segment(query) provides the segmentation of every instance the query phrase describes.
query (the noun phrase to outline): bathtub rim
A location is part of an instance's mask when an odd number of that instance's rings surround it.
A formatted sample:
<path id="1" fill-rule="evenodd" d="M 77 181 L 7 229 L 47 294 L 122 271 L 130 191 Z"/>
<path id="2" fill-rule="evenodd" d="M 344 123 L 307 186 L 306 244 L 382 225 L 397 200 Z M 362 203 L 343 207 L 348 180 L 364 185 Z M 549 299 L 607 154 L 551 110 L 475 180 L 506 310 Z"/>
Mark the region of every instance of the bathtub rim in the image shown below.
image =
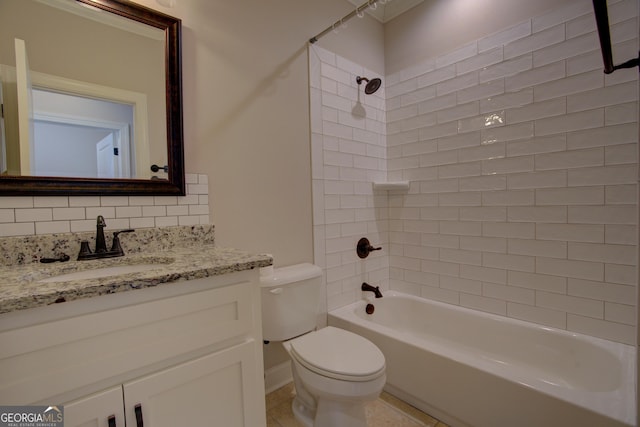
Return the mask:
<path id="1" fill-rule="evenodd" d="M 375 304 L 376 300 L 372 298 L 366 298 L 328 312 L 329 322 L 332 316 L 336 318 L 393 338 L 435 354 L 475 368 L 538 392 L 630 425 L 635 425 L 636 418 L 635 361 L 636 347 L 587 335 L 486 312 L 446 303 L 396 291 L 385 291 L 385 297 L 407 298 L 428 305 L 433 305 L 446 309 L 476 315 L 503 322 L 511 323 L 526 328 L 539 330 L 584 341 L 608 352 L 620 361 L 621 383 L 619 388 L 611 391 L 594 391 L 564 388 L 533 380 L 523 375 L 518 377 L 508 376 L 498 370 L 488 367 L 486 362 L 478 364 L 476 360 L 456 354 L 456 351 L 449 351 L 439 344 L 432 347 L 425 347 L 408 340 L 408 333 L 404 332 L 399 333 L 388 326 L 376 323 L 374 328 L 370 328 L 373 324 L 355 313 L 359 307 L 362 311 L 367 303 Z"/>

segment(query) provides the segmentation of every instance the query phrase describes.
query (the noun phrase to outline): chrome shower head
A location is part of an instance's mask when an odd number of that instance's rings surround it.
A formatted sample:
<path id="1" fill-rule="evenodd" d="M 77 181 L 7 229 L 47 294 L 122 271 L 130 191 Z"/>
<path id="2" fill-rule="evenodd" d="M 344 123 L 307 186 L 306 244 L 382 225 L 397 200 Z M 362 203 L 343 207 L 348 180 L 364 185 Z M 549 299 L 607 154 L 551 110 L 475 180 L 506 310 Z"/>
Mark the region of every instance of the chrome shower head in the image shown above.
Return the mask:
<path id="1" fill-rule="evenodd" d="M 357 76 L 356 79 L 357 84 L 359 85 L 363 82 L 361 81 L 365 81 L 367 82 L 365 88 L 365 94 L 369 95 L 375 93 L 380 87 L 382 83 L 381 79 L 379 78 L 374 78 L 370 80 L 369 79 L 365 77 Z"/>

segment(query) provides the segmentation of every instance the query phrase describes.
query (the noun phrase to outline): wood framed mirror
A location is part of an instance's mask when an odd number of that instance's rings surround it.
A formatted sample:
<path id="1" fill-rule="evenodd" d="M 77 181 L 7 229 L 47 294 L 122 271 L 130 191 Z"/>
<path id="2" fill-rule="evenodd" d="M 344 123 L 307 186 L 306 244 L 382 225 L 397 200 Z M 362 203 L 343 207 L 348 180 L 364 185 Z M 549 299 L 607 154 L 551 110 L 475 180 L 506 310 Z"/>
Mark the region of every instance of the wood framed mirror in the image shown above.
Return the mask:
<path id="1" fill-rule="evenodd" d="M 66 27 L 83 27 L 81 34 L 67 36 L 69 41 L 84 38 L 83 52 L 77 52 L 85 63 L 100 63 L 91 54 L 105 61 L 100 71 L 108 76 L 101 81 L 94 81 L 96 73 L 90 70 L 85 77 L 72 74 L 85 66 L 71 66 L 71 60 L 60 59 L 61 55 L 40 55 L 35 62 L 29 57 L 35 77 L 32 82 L 62 82 L 70 87 L 79 86 L 78 81 L 91 81 L 90 86 L 106 93 L 112 88 L 114 93 L 120 93 L 120 84 L 114 83 L 116 74 L 126 76 L 139 68 L 134 61 L 124 60 L 126 48 L 133 51 L 130 55 L 143 57 L 142 53 L 137 55 L 130 42 L 144 32 L 154 31 L 158 46 L 148 50 L 158 51 L 157 57 L 147 61 L 154 69 L 144 71 L 149 78 L 142 77 L 137 80 L 157 80 L 159 88 L 152 96 L 145 89 L 129 88 L 123 92 L 140 94 L 145 109 L 133 104 L 134 117 L 144 116 L 142 122 L 135 121 L 126 132 L 131 134 L 131 146 L 144 138 L 151 156 L 131 149 L 131 175 L 96 175 L 79 173 L 67 175 L 36 171 L 33 150 L 31 155 L 32 169 L 4 167 L 0 177 L 0 196 L 85 195 L 185 195 L 181 60 L 181 20 L 126 0 L 29 0 L 36 7 L 49 9 L 43 15 L 56 30 L 44 34 L 56 34 L 62 31 L 66 17 L 63 13 L 79 15 L 78 10 L 88 10 L 92 18 L 80 17 L 86 21 Z M 72 75 L 59 77 L 57 72 L 42 72 L 33 62 L 65 64 Z M 126 28 L 132 23 L 141 30 L 125 28 L 125 34 L 113 37 L 88 25 L 119 27 L 123 21 Z M 126 46 L 111 59 L 98 49 L 100 44 L 110 47 L 115 44 L 115 38 L 121 38 Z M 51 161 L 53 154 L 44 158 L 55 166 L 62 162 L 63 158 L 74 156 L 77 150 L 66 146 L 57 150 L 61 161 Z M 0 65 L 6 61 L 1 52 L 12 49 L 14 40 L 7 40 L 7 34 L 0 33 Z M 7 15 L 10 5 L 23 4 L 27 1 L 0 0 L 0 15 Z M 24 27 L 13 14 L 18 29 L 14 37 L 27 39 L 26 48 L 29 52 L 29 35 L 22 32 Z M 53 92 L 64 91 L 53 83 L 43 83 Z M 12 113 L 9 107 L 5 105 L 5 121 Z M 120 155 L 117 148 L 109 148 L 114 155 Z M 39 15 L 34 9 L 25 16 Z M 10 157 L 10 153 L 2 153 L 5 160 Z M 63 104 L 67 101 L 57 101 L 52 104 Z M 40 130 L 40 134 L 54 134 Z M 19 68 L 16 59 L 15 74 Z M 95 97 L 90 93 L 86 98 Z M 4 77 L 0 68 L 0 78 Z M 4 149 L 12 144 L 4 144 Z M 104 23 L 112 20 L 116 23 Z"/>

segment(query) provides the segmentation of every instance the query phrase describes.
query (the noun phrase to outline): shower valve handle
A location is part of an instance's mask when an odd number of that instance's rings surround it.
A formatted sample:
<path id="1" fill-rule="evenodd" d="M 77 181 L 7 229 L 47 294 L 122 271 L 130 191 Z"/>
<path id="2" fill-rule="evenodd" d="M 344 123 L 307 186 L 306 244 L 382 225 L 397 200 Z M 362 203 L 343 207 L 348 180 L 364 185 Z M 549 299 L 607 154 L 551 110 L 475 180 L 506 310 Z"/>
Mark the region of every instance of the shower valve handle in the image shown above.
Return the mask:
<path id="1" fill-rule="evenodd" d="M 370 252 L 383 249 L 381 248 L 383 247 L 373 247 L 370 243 L 368 239 L 363 237 L 358 241 L 356 251 L 357 249 L 357 255 L 361 258 L 366 258 L 369 254 Z"/>

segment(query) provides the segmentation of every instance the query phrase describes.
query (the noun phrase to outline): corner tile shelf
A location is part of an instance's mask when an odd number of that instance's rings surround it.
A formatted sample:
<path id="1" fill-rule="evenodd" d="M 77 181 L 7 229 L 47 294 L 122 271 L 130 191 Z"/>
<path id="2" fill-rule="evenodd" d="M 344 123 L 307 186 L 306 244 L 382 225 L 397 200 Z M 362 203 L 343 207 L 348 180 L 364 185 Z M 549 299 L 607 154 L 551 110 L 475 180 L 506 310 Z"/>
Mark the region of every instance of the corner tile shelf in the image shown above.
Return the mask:
<path id="1" fill-rule="evenodd" d="M 373 182 L 373 190 L 388 191 L 408 191 L 410 185 L 409 181 L 379 181 L 377 182 Z"/>

